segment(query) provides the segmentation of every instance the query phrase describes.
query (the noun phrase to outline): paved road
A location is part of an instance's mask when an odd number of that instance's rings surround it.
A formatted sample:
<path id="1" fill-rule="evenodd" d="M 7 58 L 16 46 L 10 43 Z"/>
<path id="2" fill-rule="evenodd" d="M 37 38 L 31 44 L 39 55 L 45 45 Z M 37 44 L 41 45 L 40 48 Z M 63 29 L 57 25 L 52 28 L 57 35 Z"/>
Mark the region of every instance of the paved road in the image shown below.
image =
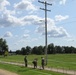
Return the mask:
<path id="1" fill-rule="evenodd" d="M 63 73 L 71 75 L 76 75 L 76 71 L 71 70 L 59 69 L 53 68 L 49 68 L 45 67 L 45 71 L 46 70 L 57 72 Z M 0 63 L 4 63 L 11 64 L 15 65 L 24 66 L 24 64 L 12 62 L 6 62 L 0 61 Z M 32 65 L 28 65 L 28 67 L 33 68 L 33 66 Z M 36 68 L 41 69 L 41 67 L 39 66 Z"/>

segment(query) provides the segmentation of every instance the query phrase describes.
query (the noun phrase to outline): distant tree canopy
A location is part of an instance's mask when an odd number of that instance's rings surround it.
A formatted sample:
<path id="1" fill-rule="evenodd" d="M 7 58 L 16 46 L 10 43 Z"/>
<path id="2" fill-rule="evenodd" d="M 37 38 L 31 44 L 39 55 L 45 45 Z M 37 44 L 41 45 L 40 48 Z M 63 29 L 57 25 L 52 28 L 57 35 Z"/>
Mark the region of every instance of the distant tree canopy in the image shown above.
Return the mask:
<path id="1" fill-rule="evenodd" d="M 6 50 L 7 52 L 8 50 L 8 46 L 6 40 L 2 38 L 0 38 L 0 55 L 5 54 L 7 54 Z"/>
<path id="2" fill-rule="evenodd" d="M 47 48 L 47 53 L 50 54 L 57 54 L 57 53 L 61 54 L 66 53 L 76 53 L 76 48 L 72 46 L 71 47 L 65 46 L 56 46 L 52 43 L 48 45 Z M 45 54 L 45 46 L 40 46 L 42 45 L 38 46 L 34 46 L 32 49 L 30 46 L 20 48 L 22 49 L 20 50 L 16 50 L 16 54 L 26 55 L 31 54 L 35 54 L 40 55 Z"/>
<path id="3" fill-rule="evenodd" d="M 20 54 L 21 55 L 25 55 L 34 54 L 41 55 L 45 54 L 45 46 L 40 46 L 42 45 L 38 46 L 34 46 L 32 49 L 30 46 L 23 47 L 19 50 L 14 51 L 14 52 L 10 50 L 9 53 Z M 76 53 L 76 48 L 72 46 L 68 47 L 70 46 L 56 46 L 52 43 L 48 45 L 47 48 L 47 53 L 50 54 L 54 54 L 61 53 L 59 54 L 67 53 L 65 54 L 72 53 Z M 6 40 L 2 38 L 0 38 L 0 55 L 4 55 L 4 56 L 8 55 L 8 46 Z"/>

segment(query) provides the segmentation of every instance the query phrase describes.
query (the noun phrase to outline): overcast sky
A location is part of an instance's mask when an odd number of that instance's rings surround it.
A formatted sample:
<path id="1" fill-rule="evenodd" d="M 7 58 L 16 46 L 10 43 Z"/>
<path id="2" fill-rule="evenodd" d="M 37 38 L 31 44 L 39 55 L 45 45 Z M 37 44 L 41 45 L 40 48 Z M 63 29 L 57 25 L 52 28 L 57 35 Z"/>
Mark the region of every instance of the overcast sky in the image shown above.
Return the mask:
<path id="1" fill-rule="evenodd" d="M 38 0 L 0 0 L 0 38 L 2 38 L 6 39 L 7 43 L 9 47 L 9 50 L 14 50 L 21 49 L 23 47 L 30 46 L 32 47 L 42 45 L 44 46 L 45 44 L 45 23 L 44 18 L 45 14 L 44 11 L 39 9 L 40 7 L 44 8 L 44 4 L 39 3 Z M 47 6 L 48 9 L 52 11 L 50 13 L 49 11 L 47 16 L 48 16 L 47 20 L 48 20 L 47 28 L 48 40 L 48 44 L 53 43 L 56 45 L 65 46 L 72 46 L 76 47 L 76 0 L 46 0 L 48 3 L 52 3 L 52 6 Z M 45 0 L 40 0 L 43 1 Z"/>

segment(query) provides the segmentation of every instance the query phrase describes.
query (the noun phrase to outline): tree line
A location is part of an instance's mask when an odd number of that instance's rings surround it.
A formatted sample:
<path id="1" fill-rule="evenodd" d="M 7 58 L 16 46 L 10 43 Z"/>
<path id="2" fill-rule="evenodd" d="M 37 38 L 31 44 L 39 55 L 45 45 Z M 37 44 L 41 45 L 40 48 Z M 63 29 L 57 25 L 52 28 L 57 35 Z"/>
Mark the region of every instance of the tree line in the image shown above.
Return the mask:
<path id="1" fill-rule="evenodd" d="M 31 54 L 44 55 L 45 53 L 45 46 L 40 46 L 42 45 L 38 46 L 34 46 L 32 49 L 30 46 L 23 47 L 19 50 L 13 51 L 12 50 L 8 51 L 8 46 L 6 40 L 2 38 L 0 38 L 0 55 L 5 54 L 3 55 L 7 55 L 9 53 L 7 52 L 12 53 L 13 53 L 21 55 L 27 55 Z M 50 43 L 47 47 L 47 54 L 59 54 L 57 53 L 61 54 L 65 54 L 66 52 L 66 54 L 71 53 L 76 53 L 76 48 L 72 46 L 68 47 L 70 46 L 57 46 L 52 43 Z"/>
<path id="2" fill-rule="evenodd" d="M 50 54 L 63 54 L 76 53 L 76 48 L 72 46 L 71 47 L 67 46 L 54 46 L 54 44 L 52 43 L 48 45 L 47 49 L 47 53 Z M 27 55 L 32 54 L 41 55 L 45 54 L 45 46 L 35 46 L 32 48 L 29 46 L 25 46 L 27 47 L 22 47 L 21 50 L 16 50 L 15 52 L 16 54 Z"/>

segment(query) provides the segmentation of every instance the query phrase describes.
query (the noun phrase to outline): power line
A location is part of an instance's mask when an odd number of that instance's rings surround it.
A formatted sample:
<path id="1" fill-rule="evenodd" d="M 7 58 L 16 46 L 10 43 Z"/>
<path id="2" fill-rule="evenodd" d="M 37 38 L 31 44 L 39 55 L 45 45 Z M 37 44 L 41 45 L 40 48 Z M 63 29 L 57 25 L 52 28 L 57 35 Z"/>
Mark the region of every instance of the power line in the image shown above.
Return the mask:
<path id="1" fill-rule="evenodd" d="M 42 2 L 44 1 L 40 1 L 38 0 L 38 2 L 44 4 L 45 6 L 45 8 L 40 8 L 40 9 L 45 11 L 45 49 L 46 61 L 46 66 L 47 64 L 47 11 L 52 11 L 47 9 L 47 5 L 51 5 L 53 4 L 47 3 L 47 1 Z"/>

